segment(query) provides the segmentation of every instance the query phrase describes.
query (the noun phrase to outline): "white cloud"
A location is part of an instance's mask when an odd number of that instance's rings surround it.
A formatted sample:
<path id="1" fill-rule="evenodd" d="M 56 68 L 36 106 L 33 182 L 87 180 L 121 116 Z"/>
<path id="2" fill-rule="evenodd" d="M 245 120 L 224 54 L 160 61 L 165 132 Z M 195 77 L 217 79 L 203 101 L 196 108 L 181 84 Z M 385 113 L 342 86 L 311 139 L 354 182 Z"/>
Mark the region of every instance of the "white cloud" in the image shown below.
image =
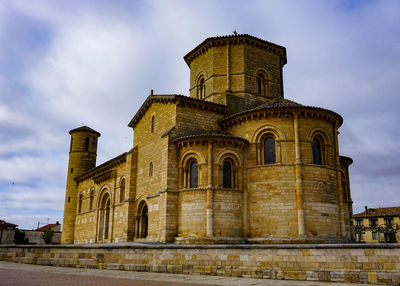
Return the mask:
<path id="1" fill-rule="evenodd" d="M 350 8 L 347 1 L 328 2 L 314 1 L 297 2 L 263 1 L 210 1 L 194 2 L 182 1 L 118 2 L 76 1 L 60 2 L 15 0 L 0 3 L 0 24 L 0 39 L 17 32 L 6 27 L 22 26 L 29 30 L 23 19 L 39 22 L 48 29 L 46 39 L 39 33 L 31 38 L 45 43 L 38 54 L 28 49 L 20 52 L 32 53 L 20 68 L 17 82 L 11 68 L 0 66 L 0 187 L 14 179 L 18 191 L 12 197 L 0 189 L 0 198 L 7 199 L 8 208 L 0 212 L 2 219 L 22 221 L 21 216 L 11 213 L 20 207 L 20 200 L 25 197 L 26 215 L 34 214 L 44 197 L 42 209 L 49 208 L 48 217 L 60 219 L 62 212 L 69 141 L 68 131 L 84 123 L 102 133 L 99 142 L 98 163 L 102 162 L 132 148 L 132 132 L 126 125 L 152 89 L 157 93 L 189 93 L 189 70 L 182 58 L 188 52 L 207 37 L 229 34 L 235 29 L 240 33 L 248 33 L 287 47 L 288 63 L 284 69 L 285 97 L 299 102 L 332 109 L 345 117 L 340 137 L 342 154 L 358 159 L 350 168 L 353 196 L 358 208 L 362 204 L 374 205 L 377 198 L 374 194 L 378 187 L 383 201 L 392 201 L 397 184 L 371 178 L 371 172 L 398 168 L 396 153 L 400 135 L 397 131 L 399 102 L 397 92 L 400 88 L 399 72 L 400 60 L 400 25 L 399 4 L 395 1 L 360 1 Z M 0 56 L 9 49 L 7 41 L 0 42 Z M 374 160 L 375 169 L 365 168 L 368 159 Z M 41 193 L 37 200 L 31 194 Z"/>

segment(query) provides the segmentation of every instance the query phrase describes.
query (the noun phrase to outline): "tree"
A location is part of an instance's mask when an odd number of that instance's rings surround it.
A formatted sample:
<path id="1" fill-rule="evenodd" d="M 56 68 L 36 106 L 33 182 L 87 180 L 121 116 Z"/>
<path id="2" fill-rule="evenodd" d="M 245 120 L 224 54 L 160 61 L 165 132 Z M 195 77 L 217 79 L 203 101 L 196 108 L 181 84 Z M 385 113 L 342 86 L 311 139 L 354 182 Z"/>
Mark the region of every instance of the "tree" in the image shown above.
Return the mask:
<path id="1" fill-rule="evenodd" d="M 48 229 L 43 233 L 41 237 L 42 237 L 42 238 L 46 244 L 51 244 L 52 242 L 53 237 L 54 235 L 54 231 L 50 228 Z"/>
<path id="2" fill-rule="evenodd" d="M 383 225 L 368 226 L 358 225 L 354 226 L 354 234 L 357 236 L 369 231 L 371 232 L 382 233 L 384 236 L 384 241 L 381 242 L 393 242 L 394 239 L 395 241 L 395 235 L 400 229 L 399 225 L 397 224 L 393 225 L 391 224 L 389 225 L 385 224 Z"/>
<path id="3" fill-rule="evenodd" d="M 29 239 L 26 235 L 24 231 L 21 231 L 17 229 L 15 229 L 14 239 L 14 243 L 17 244 L 29 244 Z"/>

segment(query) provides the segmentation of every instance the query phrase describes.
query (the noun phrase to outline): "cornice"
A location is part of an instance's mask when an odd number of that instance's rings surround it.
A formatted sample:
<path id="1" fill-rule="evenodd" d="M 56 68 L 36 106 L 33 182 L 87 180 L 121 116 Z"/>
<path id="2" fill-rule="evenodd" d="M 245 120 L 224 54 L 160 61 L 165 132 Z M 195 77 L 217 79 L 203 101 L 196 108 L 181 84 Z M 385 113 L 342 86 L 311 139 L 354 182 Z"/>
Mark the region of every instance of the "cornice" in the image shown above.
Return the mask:
<path id="1" fill-rule="evenodd" d="M 342 117 L 338 114 L 332 111 L 325 109 L 316 107 L 304 106 L 297 107 L 286 107 L 270 108 L 260 109 L 245 111 L 240 113 L 234 114 L 219 121 L 220 126 L 224 129 L 226 129 L 230 127 L 244 122 L 253 120 L 258 119 L 264 119 L 270 117 L 287 117 L 297 113 L 301 117 L 312 117 L 335 123 L 340 127 L 343 121 Z"/>
<path id="2" fill-rule="evenodd" d="M 126 162 L 126 158 L 127 152 L 124 153 L 98 166 L 74 178 L 74 180 L 78 182 L 79 183 L 83 181 L 91 178 L 96 181 L 98 178 L 102 178 L 103 175 L 106 176 L 110 170 Z"/>
<path id="3" fill-rule="evenodd" d="M 173 94 L 166 94 L 164 95 L 150 95 L 142 105 L 138 111 L 129 123 L 128 126 L 134 128 L 144 115 L 153 103 L 165 103 L 163 104 L 172 103 L 181 106 L 191 107 L 204 109 L 222 114 L 224 114 L 227 106 L 219 104 L 199 99 L 188 97 L 183 95 Z"/>
<path id="4" fill-rule="evenodd" d="M 229 134 L 215 134 L 209 133 L 211 134 L 196 134 L 181 136 L 172 141 L 177 145 L 178 148 L 184 148 L 188 146 L 201 144 L 205 144 L 211 141 L 216 144 L 221 144 L 229 146 L 233 146 L 242 149 L 243 149 L 250 143 L 246 139 Z"/>
<path id="5" fill-rule="evenodd" d="M 340 163 L 343 165 L 348 166 L 352 164 L 353 163 L 353 159 L 349 157 L 345 156 L 339 156 L 340 160 Z"/>
<path id="6" fill-rule="evenodd" d="M 266 50 L 272 53 L 277 54 L 281 56 L 283 60 L 282 65 L 285 65 L 287 62 L 286 52 L 286 48 L 282 46 L 275 44 L 253 36 L 246 34 L 239 34 L 237 35 L 230 35 L 215 37 L 210 37 L 205 40 L 184 56 L 185 61 L 189 67 L 192 61 L 211 48 L 215 46 L 221 46 L 231 44 L 235 45 L 238 44 L 246 44 L 258 48 Z"/>

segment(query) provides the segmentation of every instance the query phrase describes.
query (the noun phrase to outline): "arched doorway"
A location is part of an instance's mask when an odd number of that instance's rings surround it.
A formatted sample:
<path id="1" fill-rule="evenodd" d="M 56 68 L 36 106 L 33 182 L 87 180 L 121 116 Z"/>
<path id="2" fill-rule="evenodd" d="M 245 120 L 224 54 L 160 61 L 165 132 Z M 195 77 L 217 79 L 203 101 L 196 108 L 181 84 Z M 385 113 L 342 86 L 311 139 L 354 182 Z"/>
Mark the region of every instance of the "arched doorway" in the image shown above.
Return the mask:
<path id="1" fill-rule="evenodd" d="M 110 212 L 110 206 L 111 202 L 110 199 L 110 195 L 106 192 L 105 192 L 100 202 L 99 208 L 98 223 L 99 228 L 98 235 L 98 240 L 104 240 L 108 239 L 109 235 Z"/>
<path id="2" fill-rule="evenodd" d="M 148 209 L 147 204 L 143 201 L 139 204 L 138 213 L 136 223 L 136 238 L 146 238 L 148 234 Z"/>

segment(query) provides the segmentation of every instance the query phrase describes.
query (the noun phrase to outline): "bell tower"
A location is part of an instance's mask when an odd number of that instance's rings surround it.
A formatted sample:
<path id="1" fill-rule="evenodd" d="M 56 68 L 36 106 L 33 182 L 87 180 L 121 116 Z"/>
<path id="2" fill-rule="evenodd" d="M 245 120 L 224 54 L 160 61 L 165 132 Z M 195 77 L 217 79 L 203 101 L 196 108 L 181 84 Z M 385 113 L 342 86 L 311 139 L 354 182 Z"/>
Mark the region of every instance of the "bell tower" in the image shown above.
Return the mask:
<path id="1" fill-rule="evenodd" d="M 251 104 L 252 101 L 267 101 L 276 98 L 283 98 L 283 89 L 282 70 L 287 61 L 285 47 L 274 44 L 246 34 L 236 34 L 228 36 L 215 37 L 207 39 L 187 54 L 184 58 L 190 69 L 190 97 L 201 99 L 227 105 L 235 101 L 235 98 L 240 101 L 244 101 Z"/>
<path id="2" fill-rule="evenodd" d="M 66 244 L 74 243 L 74 236 L 76 215 L 77 203 L 77 184 L 74 179 L 75 178 L 80 175 L 96 166 L 97 148 L 97 141 L 101 134 L 98 132 L 86 126 L 84 126 L 71 130 L 69 133 L 71 136 L 69 158 L 67 179 L 64 212 L 62 236 L 61 243 Z"/>

